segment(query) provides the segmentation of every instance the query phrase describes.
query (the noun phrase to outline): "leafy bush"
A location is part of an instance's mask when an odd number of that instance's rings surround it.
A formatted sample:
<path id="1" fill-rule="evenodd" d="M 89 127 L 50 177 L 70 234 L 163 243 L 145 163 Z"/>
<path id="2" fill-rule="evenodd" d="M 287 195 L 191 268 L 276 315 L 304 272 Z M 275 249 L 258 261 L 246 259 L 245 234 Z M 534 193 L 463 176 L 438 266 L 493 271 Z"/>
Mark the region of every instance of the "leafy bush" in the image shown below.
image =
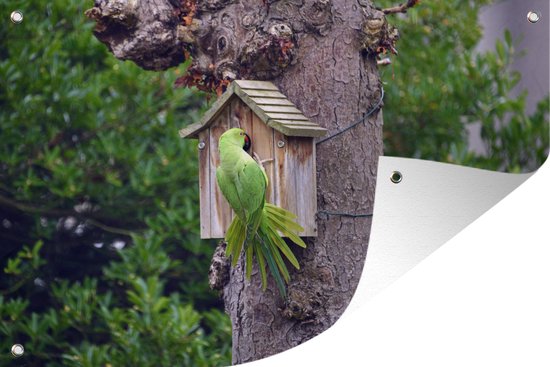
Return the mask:
<path id="1" fill-rule="evenodd" d="M 531 171 L 539 167 L 547 157 L 549 144 L 548 97 L 540 101 L 537 111 L 529 117 L 525 112 L 527 92 L 523 92 L 517 97 L 511 97 L 510 93 L 517 84 L 521 76 L 510 68 L 512 58 L 516 53 L 513 46 L 514 41 L 509 31 L 503 35 L 504 40 L 496 43 L 494 52 L 477 53 L 474 49 L 483 32 L 477 18 L 480 8 L 492 2 L 488 0 L 480 1 L 449 1 L 420 2 L 405 15 L 390 16 L 388 20 L 400 30 L 401 38 L 397 45 L 399 57 L 392 57 L 392 65 L 381 72 L 386 92 L 384 116 L 385 155 L 410 157 L 462 164 L 486 169 L 516 172 L 521 171 Z M 477 154 L 468 150 L 466 124 L 480 121 L 482 128 L 482 138 L 487 154 Z M 396 1 L 380 0 L 375 4 L 382 7 L 393 5 Z"/>
<path id="2" fill-rule="evenodd" d="M 178 138 L 177 129 L 200 116 L 204 98 L 184 89 L 174 89 L 175 72 L 147 73 L 130 63 L 117 60 L 92 35 L 93 24 L 82 15 L 88 4 L 34 0 L 18 2 L 26 18 L 20 26 L 0 21 L 0 137 L 0 343 L 0 350 L 7 351 L 16 342 L 23 344 L 27 352 L 17 360 L 26 365 L 109 366 L 210 366 L 230 364 L 230 323 L 217 296 L 208 290 L 207 275 L 214 244 L 199 240 L 199 226 L 196 145 Z M 0 366 L 12 358 L 1 352 Z M 0 6 L 3 14 L 10 14 L 3 0 Z"/>

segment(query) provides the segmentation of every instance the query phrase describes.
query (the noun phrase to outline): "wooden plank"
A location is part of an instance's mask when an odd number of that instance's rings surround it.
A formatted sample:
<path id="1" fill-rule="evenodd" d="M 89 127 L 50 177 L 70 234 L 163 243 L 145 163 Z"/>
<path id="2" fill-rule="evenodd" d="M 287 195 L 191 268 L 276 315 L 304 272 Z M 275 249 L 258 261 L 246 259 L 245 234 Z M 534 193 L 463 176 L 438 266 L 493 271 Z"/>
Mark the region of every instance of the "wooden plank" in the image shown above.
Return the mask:
<path id="1" fill-rule="evenodd" d="M 292 121 L 311 121 L 301 113 L 277 113 L 271 112 L 267 113 L 266 111 L 266 115 L 271 119 L 275 119 L 281 121 L 289 120 Z"/>
<path id="2" fill-rule="evenodd" d="M 251 137 L 252 145 L 251 153 L 254 152 L 259 156 L 261 160 L 274 159 L 273 136 L 273 132 L 274 130 L 269 127 L 256 115 L 252 115 L 253 123 L 253 129 Z M 266 192 L 266 200 L 269 202 L 273 202 L 274 198 L 274 184 L 273 180 L 274 176 L 274 161 L 271 161 L 264 164 L 269 183 Z"/>
<path id="3" fill-rule="evenodd" d="M 277 150 L 279 149 L 277 145 L 277 131 L 273 129 L 268 127 L 271 131 L 271 153 L 271 157 L 272 161 L 270 163 L 271 171 L 267 171 L 271 187 L 271 199 L 270 203 L 277 205 L 279 205 L 280 201 L 280 188 L 279 190 L 280 182 L 280 178 L 278 174 Z"/>
<path id="4" fill-rule="evenodd" d="M 322 127 L 315 123 L 309 121 L 291 120 L 279 120 L 271 119 L 273 120 L 269 120 L 268 125 L 276 125 L 292 129 L 293 128 L 306 128 L 312 130 L 326 131 L 326 129 Z"/>
<path id="5" fill-rule="evenodd" d="M 219 138 L 229 127 L 229 108 L 228 108 L 220 114 L 213 123 L 210 128 L 210 137 L 209 141 L 210 149 L 210 181 L 211 201 L 210 205 L 211 211 L 210 223 L 211 229 L 211 238 L 223 238 L 231 220 L 231 209 L 220 190 L 217 184 L 216 175 L 216 169 L 220 163 L 218 147 Z"/>
<path id="6" fill-rule="evenodd" d="M 297 206 L 297 190 L 295 178 L 296 172 L 294 163 L 291 158 L 291 154 L 289 154 L 289 147 L 287 137 L 278 131 L 274 131 L 274 147 L 275 151 L 274 158 L 275 158 L 274 165 L 276 180 L 277 181 L 275 196 L 275 205 L 279 206 L 296 214 Z M 278 142 L 283 141 L 284 143 L 283 147 L 279 147 Z"/>
<path id="7" fill-rule="evenodd" d="M 303 114 L 300 110 L 293 106 L 288 106 L 268 105 L 259 105 L 259 107 L 267 113 L 298 113 Z"/>
<path id="8" fill-rule="evenodd" d="M 240 99 L 236 98 L 231 104 L 230 127 L 237 127 L 242 129 L 251 137 L 253 133 L 253 124 L 252 119 L 253 113 L 251 109 L 244 103 Z"/>
<path id="9" fill-rule="evenodd" d="M 182 138 L 197 138 L 199 133 L 200 132 L 206 128 L 198 122 L 189 125 L 179 130 L 179 136 Z"/>
<path id="10" fill-rule="evenodd" d="M 317 205 L 317 177 L 316 154 L 316 143 L 312 138 L 312 145 L 313 149 L 312 156 L 312 176 L 313 174 L 312 181 L 313 192 L 311 195 L 312 207 L 309 209 L 312 210 L 312 216 L 309 222 L 313 224 L 311 230 L 309 224 L 303 236 L 317 237 L 318 232 L 317 229 L 317 214 L 318 210 Z"/>
<path id="11" fill-rule="evenodd" d="M 181 129 L 183 130 L 179 132 L 181 137 L 196 137 L 197 133 L 209 127 L 215 121 L 219 118 L 226 106 L 230 101 L 234 94 L 234 90 L 230 88 L 218 98 L 211 107 L 211 108 L 206 111 L 199 121 L 191 125 L 187 128 Z"/>
<path id="12" fill-rule="evenodd" d="M 254 97 L 250 97 L 250 100 L 254 102 L 255 104 L 260 105 L 269 105 L 288 106 L 294 106 L 294 104 L 287 99 L 283 98 L 270 98 Z"/>
<path id="13" fill-rule="evenodd" d="M 249 89 L 242 89 L 242 91 L 251 97 L 277 98 L 286 99 L 287 97 L 283 94 L 278 91 L 267 90 Z"/>
<path id="14" fill-rule="evenodd" d="M 308 121 L 286 120 L 270 120 L 267 125 L 274 125 L 276 124 L 291 129 L 301 128 L 303 127 L 315 129 L 322 129 L 320 126 L 315 123 Z"/>
<path id="15" fill-rule="evenodd" d="M 210 200 L 211 195 L 210 190 L 210 159 L 209 154 L 210 150 L 209 143 L 209 130 L 204 130 L 199 135 L 199 145 L 202 141 L 205 145 L 203 149 L 198 149 L 199 167 L 199 181 L 200 203 L 200 235 L 202 239 L 207 239 L 211 238 L 210 221 L 211 214 L 210 209 L 211 205 Z"/>
<path id="16" fill-rule="evenodd" d="M 295 173 L 294 177 L 295 181 L 294 185 L 300 191 L 296 197 L 296 210 L 295 214 L 298 216 L 299 222 L 304 228 L 304 232 L 300 236 L 317 236 L 316 227 L 316 178 L 314 150 L 313 138 L 295 137 L 288 137 L 289 153 L 293 160 Z"/>
<path id="17" fill-rule="evenodd" d="M 268 125 L 278 131 L 288 136 L 318 137 L 326 135 L 327 130 L 317 125 L 315 126 L 309 126 L 302 124 L 292 124 L 289 122 L 282 123 L 282 122 L 275 120 L 270 120 Z"/>
<path id="18" fill-rule="evenodd" d="M 236 84 L 240 87 L 244 89 L 256 89 L 271 90 L 278 91 L 278 89 L 273 83 L 265 81 L 243 80 L 236 80 L 232 82 Z"/>

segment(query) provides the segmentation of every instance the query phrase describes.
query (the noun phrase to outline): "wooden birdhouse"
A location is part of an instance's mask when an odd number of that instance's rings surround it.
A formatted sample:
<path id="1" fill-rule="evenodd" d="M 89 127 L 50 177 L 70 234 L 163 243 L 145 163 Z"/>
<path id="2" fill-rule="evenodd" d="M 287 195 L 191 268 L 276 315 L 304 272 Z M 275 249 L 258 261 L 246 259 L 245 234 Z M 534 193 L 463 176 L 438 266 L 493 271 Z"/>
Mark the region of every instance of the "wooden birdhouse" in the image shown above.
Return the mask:
<path id="1" fill-rule="evenodd" d="M 251 152 L 255 152 L 263 160 L 271 160 L 263 164 L 269 180 L 265 199 L 298 215 L 297 221 L 305 230 L 299 235 L 303 237 L 317 237 L 316 218 L 316 155 L 314 138 L 326 135 L 326 130 L 308 119 L 272 83 L 263 81 L 236 80 L 232 82 L 226 91 L 205 114 L 201 120 L 179 131 L 181 137 L 198 139 L 199 161 L 200 209 L 201 238 L 223 238 L 233 218 L 234 214 L 222 194 L 216 182 L 216 170 L 220 161 L 218 147 L 219 136 L 227 130 L 234 127 L 241 127 L 251 138 Z"/>

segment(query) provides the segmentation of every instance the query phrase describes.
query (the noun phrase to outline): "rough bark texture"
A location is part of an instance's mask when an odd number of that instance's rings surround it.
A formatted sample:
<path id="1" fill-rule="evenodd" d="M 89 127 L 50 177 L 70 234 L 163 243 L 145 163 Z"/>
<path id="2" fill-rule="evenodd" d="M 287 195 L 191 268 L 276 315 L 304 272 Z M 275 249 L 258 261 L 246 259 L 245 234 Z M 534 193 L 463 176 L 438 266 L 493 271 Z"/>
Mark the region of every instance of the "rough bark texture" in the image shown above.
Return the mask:
<path id="1" fill-rule="evenodd" d="M 225 0 L 147 1 L 122 2 L 129 4 L 136 19 L 122 22 L 116 19 L 132 19 L 112 10 L 118 1 L 100 0 L 87 14 L 97 21 L 96 35 L 120 58 L 133 60 L 144 68 L 163 69 L 183 61 L 184 48 L 194 59 L 184 84 L 219 89 L 233 78 L 272 79 L 307 117 L 329 129 L 329 135 L 345 128 L 365 114 L 380 98 L 381 89 L 374 54 L 393 47 L 398 34 L 387 25 L 383 13 L 374 9 L 369 0 Z M 250 282 L 245 280 L 242 263 L 230 271 L 229 280 L 223 288 L 224 301 L 233 325 L 233 364 L 251 361 L 277 353 L 302 343 L 330 327 L 347 307 L 359 280 L 367 250 L 371 218 L 318 215 L 318 238 L 308 240 L 308 249 L 296 251 L 302 269 L 291 274 L 288 300 L 281 300 L 272 282 L 265 293 L 261 291 L 257 269 Z M 371 213 L 373 207 L 377 159 L 382 152 L 382 114 L 377 112 L 350 131 L 317 145 L 318 209 L 332 212 Z M 152 24 L 164 25 L 150 35 Z M 162 52 L 157 45 L 163 41 Z M 115 50 L 126 50 L 123 55 Z"/>

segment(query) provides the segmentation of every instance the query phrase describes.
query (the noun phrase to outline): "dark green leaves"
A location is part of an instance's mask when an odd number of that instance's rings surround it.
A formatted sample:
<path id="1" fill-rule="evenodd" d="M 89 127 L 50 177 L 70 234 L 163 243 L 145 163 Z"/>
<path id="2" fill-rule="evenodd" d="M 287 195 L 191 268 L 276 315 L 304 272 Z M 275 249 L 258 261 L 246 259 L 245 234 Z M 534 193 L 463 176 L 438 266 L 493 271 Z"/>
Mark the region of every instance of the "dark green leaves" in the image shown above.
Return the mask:
<path id="1" fill-rule="evenodd" d="M 156 73 L 144 71 L 131 63 L 117 60 L 92 34 L 94 24 L 85 18 L 84 12 L 92 3 L 60 1 L 31 0 L 18 2 L 17 7 L 24 11 L 25 20 L 17 27 L 7 20 L 0 23 L 0 272 L 0 349 L 8 351 L 15 340 L 22 340 L 26 350 L 23 365 L 117 366 L 213 366 L 230 364 L 230 324 L 225 314 L 211 310 L 221 306 L 218 297 L 207 288 L 208 263 L 215 246 L 199 239 L 197 160 L 195 143 L 180 140 L 177 134 L 179 128 L 198 118 L 204 100 L 187 89 L 173 89 L 174 72 Z M 0 365 L 12 364 L 5 353 L 0 355 Z"/>

